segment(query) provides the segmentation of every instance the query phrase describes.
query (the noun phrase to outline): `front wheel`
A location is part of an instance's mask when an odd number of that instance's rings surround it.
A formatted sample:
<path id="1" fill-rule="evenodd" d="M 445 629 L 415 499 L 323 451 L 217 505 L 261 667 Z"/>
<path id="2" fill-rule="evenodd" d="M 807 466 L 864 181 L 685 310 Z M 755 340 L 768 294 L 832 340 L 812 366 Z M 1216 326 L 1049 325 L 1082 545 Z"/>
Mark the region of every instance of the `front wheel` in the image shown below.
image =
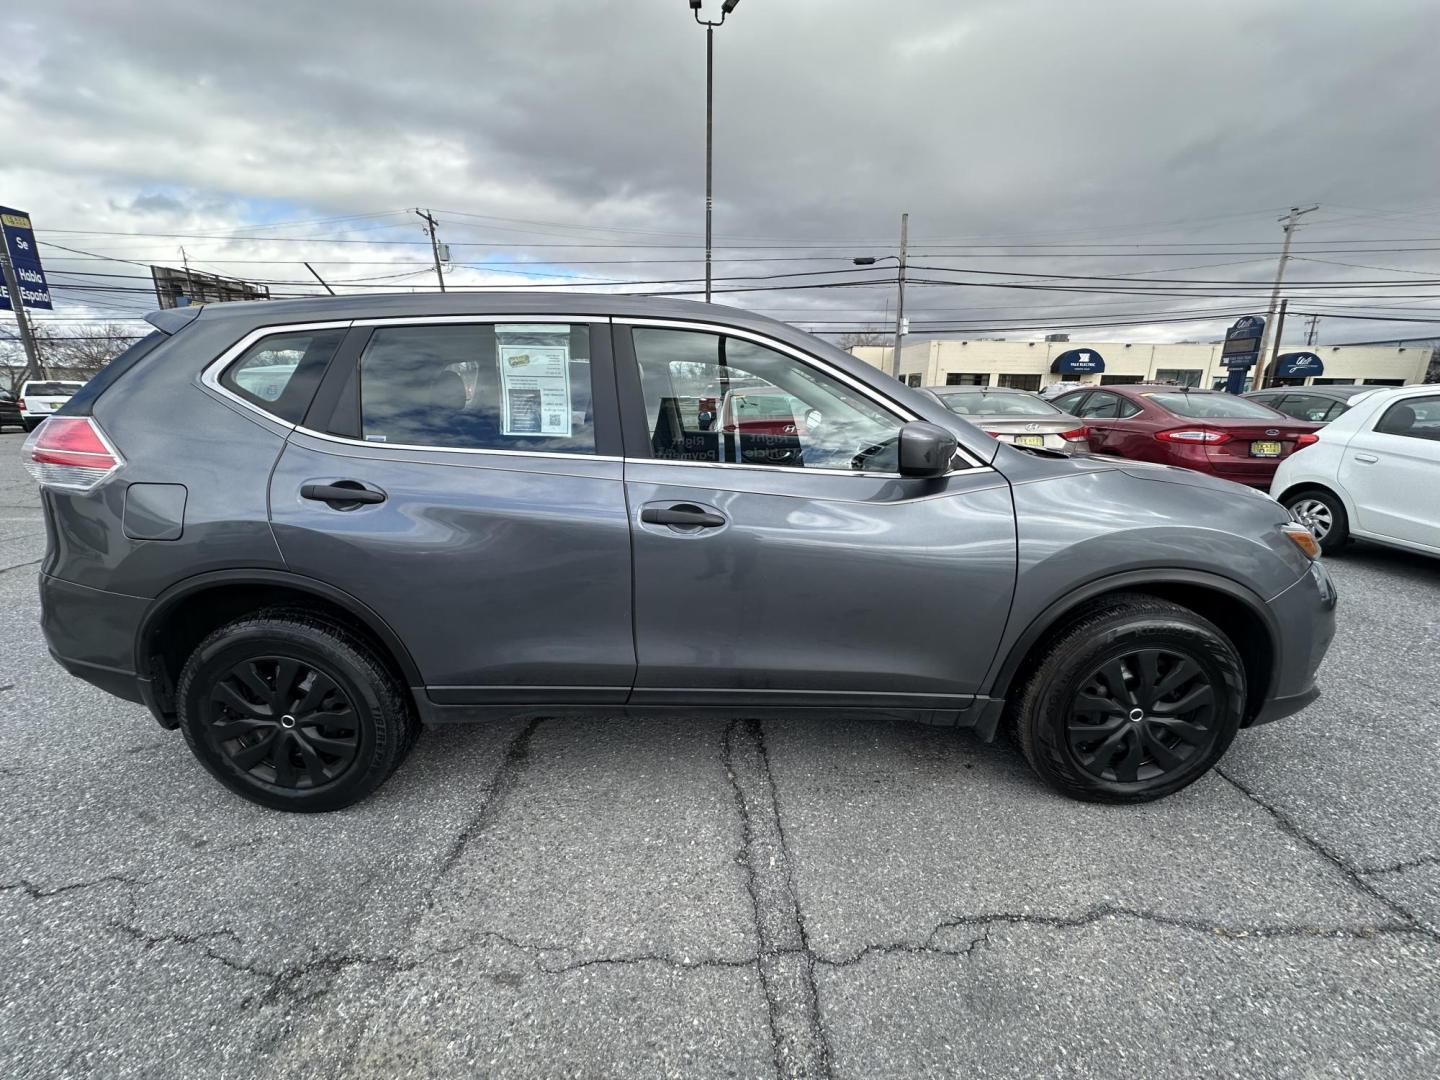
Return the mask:
<path id="1" fill-rule="evenodd" d="M 194 755 L 224 786 L 249 800 L 276 809 L 306 812 L 329 811 L 349 806 L 370 794 L 397 768 L 412 745 L 419 726 L 401 684 L 365 642 L 345 628 L 299 611 L 264 611 L 223 626 L 203 640 L 184 665 L 177 690 L 180 726 Z"/>
<path id="2" fill-rule="evenodd" d="M 1227 749 L 1241 723 L 1245 699 L 1245 669 L 1233 645 L 1214 624 L 1181 606 L 1142 594 L 1111 597 L 1083 613 L 1052 639 L 1022 688 L 1015 713 L 1016 736 L 1027 759 L 1043 780 L 1062 793 L 1081 800 L 1117 803 L 1150 801 L 1178 791 L 1206 773 Z"/>

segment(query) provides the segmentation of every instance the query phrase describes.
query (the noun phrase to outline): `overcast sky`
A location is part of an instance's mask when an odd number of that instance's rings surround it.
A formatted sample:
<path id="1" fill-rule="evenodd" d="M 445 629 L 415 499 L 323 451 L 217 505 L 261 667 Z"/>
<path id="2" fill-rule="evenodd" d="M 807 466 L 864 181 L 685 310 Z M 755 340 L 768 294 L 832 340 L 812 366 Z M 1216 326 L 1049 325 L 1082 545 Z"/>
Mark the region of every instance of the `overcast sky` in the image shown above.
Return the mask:
<path id="1" fill-rule="evenodd" d="M 1077 340 L 1215 338 L 1238 313 L 1264 309 L 1267 292 L 1230 283 L 1270 281 L 1281 236 L 1276 219 L 1288 206 L 1321 204 L 1297 233 L 1292 308 L 1440 320 L 1440 231 L 1440 80 L 1435 77 L 1440 5 L 1433 0 L 1160 3 L 1044 0 L 744 0 L 716 36 L 716 277 L 726 289 L 758 284 L 755 275 L 846 270 L 851 256 L 895 252 L 900 212 L 910 212 L 912 278 L 972 283 L 912 286 L 906 299 L 916 327 L 1030 338 L 1068 321 Z M 0 86 L 0 202 L 32 213 L 53 283 L 86 284 L 86 291 L 57 289 L 57 318 L 146 310 L 145 263 L 190 261 L 198 269 L 281 282 L 310 281 L 301 259 L 340 282 L 427 286 L 429 249 L 410 207 L 434 207 L 458 283 L 681 280 L 702 277 L 704 37 L 682 0 L 549 0 L 221 4 L 48 0 L 9 12 Z M 869 287 L 723 293 L 716 298 L 829 330 L 881 325 L 893 312 L 893 269 L 765 281 L 769 286 L 885 277 Z M 1322 342 L 1440 332 L 1440 325 L 1324 319 Z M 1052 279 L 1055 274 L 1220 281 L 1205 285 Z M 1014 275 L 987 279 L 1077 291 L 983 288 L 975 269 Z M 1302 288 L 1305 282 L 1387 281 L 1384 286 Z M 309 292 L 318 285 L 275 284 L 275 293 Z M 1292 320 L 1286 342 L 1302 340 L 1304 320 Z M 1125 295 L 1139 288 L 1205 295 Z M 82 257 L 53 244 L 139 264 Z"/>

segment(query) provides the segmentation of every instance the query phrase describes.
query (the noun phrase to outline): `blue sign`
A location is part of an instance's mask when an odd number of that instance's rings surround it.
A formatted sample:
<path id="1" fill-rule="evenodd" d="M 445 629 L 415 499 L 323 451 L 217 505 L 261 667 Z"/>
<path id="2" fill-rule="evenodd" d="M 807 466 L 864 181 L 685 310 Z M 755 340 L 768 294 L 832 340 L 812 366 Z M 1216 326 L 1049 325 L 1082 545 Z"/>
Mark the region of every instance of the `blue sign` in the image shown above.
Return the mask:
<path id="1" fill-rule="evenodd" d="M 1293 352 L 1278 355 L 1275 378 L 1306 378 L 1324 375 L 1323 360 L 1314 352 Z"/>
<path id="2" fill-rule="evenodd" d="M 1051 372 L 1065 374 L 1083 374 L 1104 372 L 1105 368 L 1103 357 L 1097 351 L 1086 349 L 1072 349 L 1061 353 L 1052 363 Z"/>
<path id="3" fill-rule="evenodd" d="M 1227 332 L 1221 353 L 1221 364 L 1230 369 L 1225 388 L 1226 392 L 1236 394 L 1243 393 L 1247 370 L 1257 362 L 1266 319 L 1256 316 L 1241 317 Z"/>
<path id="4" fill-rule="evenodd" d="M 3 229 L 3 238 L 19 287 L 23 307 L 53 310 L 48 284 L 41 263 L 30 219 L 27 213 L 0 206 L 0 225 Z M 0 288 L 0 309 L 13 310 L 8 288 Z"/>

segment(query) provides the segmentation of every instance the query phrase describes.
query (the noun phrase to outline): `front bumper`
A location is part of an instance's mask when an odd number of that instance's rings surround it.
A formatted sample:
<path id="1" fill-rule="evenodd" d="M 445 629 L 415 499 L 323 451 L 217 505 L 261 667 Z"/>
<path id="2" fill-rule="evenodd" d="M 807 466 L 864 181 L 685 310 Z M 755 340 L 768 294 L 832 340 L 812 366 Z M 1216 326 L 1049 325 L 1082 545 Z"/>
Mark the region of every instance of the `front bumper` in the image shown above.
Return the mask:
<path id="1" fill-rule="evenodd" d="M 1337 594 L 1322 561 L 1316 560 L 1301 578 L 1268 603 L 1278 629 L 1275 662 L 1269 693 L 1256 714 L 1248 721 L 1247 726 L 1264 724 L 1299 712 L 1319 697 L 1320 691 L 1315 682 L 1315 676 L 1334 638 Z"/>

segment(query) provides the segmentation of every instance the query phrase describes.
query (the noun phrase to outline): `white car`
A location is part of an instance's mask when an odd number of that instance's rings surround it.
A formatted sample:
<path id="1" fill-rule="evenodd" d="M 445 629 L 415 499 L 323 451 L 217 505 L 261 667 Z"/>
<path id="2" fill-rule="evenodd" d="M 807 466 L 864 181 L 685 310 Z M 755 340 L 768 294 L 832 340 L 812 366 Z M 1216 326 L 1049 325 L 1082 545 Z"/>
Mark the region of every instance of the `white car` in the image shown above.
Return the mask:
<path id="1" fill-rule="evenodd" d="M 18 400 L 23 426 L 26 431 L 32 431 L 45 419 L 58 410 L 83 386 L 83 382 L 46 380 L 29 380 L 21 384 Z"/>
<path id="2" fill-rule="evenodd" d="M 1440 556 L 1440 385 L 1398 387 L 1367 394 L 1318 433 L 1318 441 L 1282 460 L 1269 491 L 1302 523 L 1308 526 L 1326 553 L 1336 550 L 1351 536 L 1418 552 Z"/>

